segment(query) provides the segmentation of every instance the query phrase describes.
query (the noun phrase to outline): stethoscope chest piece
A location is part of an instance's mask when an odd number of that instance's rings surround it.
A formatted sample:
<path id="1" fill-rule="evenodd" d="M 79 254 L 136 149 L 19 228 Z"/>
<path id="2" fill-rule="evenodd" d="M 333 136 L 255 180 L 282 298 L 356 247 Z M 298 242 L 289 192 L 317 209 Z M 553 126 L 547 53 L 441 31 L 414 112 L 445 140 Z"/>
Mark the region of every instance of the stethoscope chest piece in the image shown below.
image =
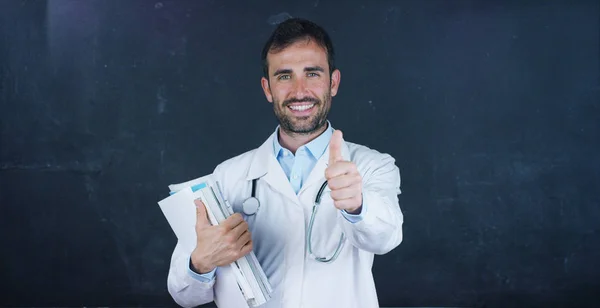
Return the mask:
<path id="1" fill-rule="evenodd" d="M 242 202 L 242 210 L 245 215 L 250 216 L 256 214 L 260 206 L 260 202 L 259 201 L 256 197 L 256 185 L 257 179 L 253 179 L 252 182 L 252 188 L 251 197 Z"/>
<path id="2" fill-rule="evenodd" d="M 255 197 L 250 197 L 243 202 L 242 206 L 242 210 L 246 215 L 250 216 L 255 214 L 258 210 L 259 206 L 259 202 L 257 198 Z"/>

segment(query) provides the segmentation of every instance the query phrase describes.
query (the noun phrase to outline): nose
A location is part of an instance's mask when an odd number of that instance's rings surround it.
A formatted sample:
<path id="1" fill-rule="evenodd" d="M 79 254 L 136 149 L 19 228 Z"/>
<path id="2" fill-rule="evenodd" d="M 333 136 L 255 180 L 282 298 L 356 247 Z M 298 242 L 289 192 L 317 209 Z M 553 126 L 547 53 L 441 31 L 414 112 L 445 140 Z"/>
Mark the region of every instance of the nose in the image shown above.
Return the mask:
<path id="1" fill-rule="evenodd" d="M 294 80 L 293 87 L 293 91 L 298 98 L 300 98 L 304 96 L 307 92 L 307 89 L 306 80 L 302 78 L 297 78 Z"/>

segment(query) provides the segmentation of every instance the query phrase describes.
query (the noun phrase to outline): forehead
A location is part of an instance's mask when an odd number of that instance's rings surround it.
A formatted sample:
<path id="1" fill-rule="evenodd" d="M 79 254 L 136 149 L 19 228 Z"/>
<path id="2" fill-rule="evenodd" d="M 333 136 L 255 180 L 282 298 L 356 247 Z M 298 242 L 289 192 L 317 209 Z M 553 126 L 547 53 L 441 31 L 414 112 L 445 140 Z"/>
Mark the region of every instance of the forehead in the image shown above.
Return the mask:
<path id="1" fill-rule="evenodd" d="M 294 43 L 284 49 L 280 50 L 275 53 L 271 51 L 267 56 L 267 60 L 269 64 L 269 71 L 273 71 L 278 69 L 287 68 L 292 69 L 296 66 L 300 67 L 313 66 L 318 65 L 326 69 L 328 66 L 326 49 L 320 46 L 313 39 L 302 39 Z"/>

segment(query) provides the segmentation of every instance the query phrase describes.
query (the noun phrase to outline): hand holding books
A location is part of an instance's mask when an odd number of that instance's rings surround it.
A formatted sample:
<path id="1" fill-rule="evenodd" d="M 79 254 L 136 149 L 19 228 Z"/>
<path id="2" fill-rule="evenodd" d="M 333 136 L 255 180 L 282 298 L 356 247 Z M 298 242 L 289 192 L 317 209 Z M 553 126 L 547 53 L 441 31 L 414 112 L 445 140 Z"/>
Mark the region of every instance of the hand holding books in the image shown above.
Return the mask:
<path id="1" fill-rule="evenodd" d="M 219 189 L 219 183 L 214 181 L 212 175 L 207 175 L 187 182 L 169 185 L 170 196 L 158 202 L 161 209 L 177 238 L 180 246 L 185 250 L 190 252 L 193 269 L 200 274 L 208 273 L 217 267 L 214 288 L 215 300 L 226 306 L 241 307 L 258 307 L 271 299 L 273 289 L 254 252 L 248 224 L 243 219 L 240 213 L 234 213 L 231 206 Z"/>
<path id="2" fill-rule="evenodd" d="M 197 244 L 191 256 L 192 265 L 195 271 L 201 274 L 207 273 L 219 266 L 226 266 L 241 258 L 252 251 L 252 242 L 251 235 L 248 229 L 248 225 L 239 213 L 235 213 L 217 225 L 212 225 L 208 217 L 205 206 L 201 200 L 195 200 L 197 216 L 196 224 Z"/>

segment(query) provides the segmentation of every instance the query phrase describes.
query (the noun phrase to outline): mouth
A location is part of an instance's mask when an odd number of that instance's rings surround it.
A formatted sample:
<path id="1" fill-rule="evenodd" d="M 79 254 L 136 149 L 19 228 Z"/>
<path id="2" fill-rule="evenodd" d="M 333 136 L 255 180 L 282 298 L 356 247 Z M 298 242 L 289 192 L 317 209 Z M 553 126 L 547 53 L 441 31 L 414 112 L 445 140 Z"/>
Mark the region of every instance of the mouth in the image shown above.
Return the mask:
<path id="1" fill-rule="evenodd" d="M 310 116 L 316 108 L 315 107 L 315 103 L 311 103 L 305 102 L 307 103 L 296 103 L 288 105 L 287 108 L 291 111 L 292 115 L 296 117 L 303 118 Z"/>
<path id="2" fill-rule="evenodd" d="M 301 103 L 297 104 L 292 104 L 288 105 L 288 108 L 294 112 L 306 112 L 312 110 L 312 108 L 316 105 L 313 103 Z"/>

